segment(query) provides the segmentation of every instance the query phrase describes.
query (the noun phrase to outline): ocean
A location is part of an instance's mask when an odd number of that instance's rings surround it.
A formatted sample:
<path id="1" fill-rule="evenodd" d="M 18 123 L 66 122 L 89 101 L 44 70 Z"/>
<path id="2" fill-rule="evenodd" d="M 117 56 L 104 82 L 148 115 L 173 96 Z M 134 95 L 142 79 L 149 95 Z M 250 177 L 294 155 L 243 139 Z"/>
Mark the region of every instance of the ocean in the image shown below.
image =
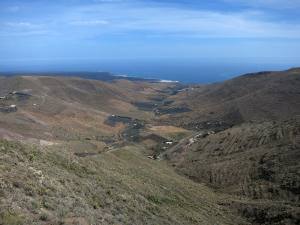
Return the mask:
<path id="1" fill-rule="evenodd" d="M 110 72 L 116 75 L 131 76 L 141 78 L 148 78 L 177 81 L 184 83 L 210 83 L 217 82 L 232 78 L 246 73 L 250 73 L 262 71 L 273 71 L 289 69 L 288 68 L 300 66 L 300 61 L 294 60 L 262 58 L 263 59 L 239 59 L 235 58 L 229 59 L 196 59 L 186 58 L 168 59 L 162 58 L 160 59 L 85 59 L 67 60 L 63 59 L 51 60 L 28 60 L 8 62 L 0 61 L 0 73 L 7 72 L 28 73 L 32 72 L 37 73 L 58 72 Z M 92 79 L 97 79 L 96 75 L 90 75 Z"/>

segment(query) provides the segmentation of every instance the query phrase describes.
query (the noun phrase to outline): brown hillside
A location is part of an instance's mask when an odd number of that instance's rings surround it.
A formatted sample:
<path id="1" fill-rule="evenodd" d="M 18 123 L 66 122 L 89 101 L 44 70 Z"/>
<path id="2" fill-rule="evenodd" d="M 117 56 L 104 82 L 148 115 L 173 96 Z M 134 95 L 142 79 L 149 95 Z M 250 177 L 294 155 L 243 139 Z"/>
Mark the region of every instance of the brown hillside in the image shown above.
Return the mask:
<path id="1" fill-rule="evenodd" d="M 202 122 L 212 122 L 210 123 L 221 122 L 230 125 L 253 120 L 259 121 L 283 119 L 287 119 L 300 114 L 300 69 L 291 69 L 291 70 L 280 72 L 265 72 L 254 74 L 249 74 L 242 76 L 220 83 L 203 86 L 192 86 L 183 90 L 177 95 L 172 97 L 176 104 L 184 105 L 193 111 L 178 115 L 177 114 L 169 116 L 170 121 L 178 121 L 177 123 L 193 129 L 197 128 L 197 125 L 203 126 Z"/>
<path id="2" fill-rule="evenodd" d="M 174 115 L 163 119 L 175 121 L 189 128 L 199 130 L 195 134 L 183 140 L 162 154 L 180 174 L 183 174 L 198 182 L 207 184 L 220 192 L 242 197 L 244 201 L 240 202 L 233 201 L 231 207 L 235 208 L 238 212 L 250 219 L 253 224 L 298 224 L 300 220 L 300 206 L 299 202 L 300 178 L 299 168 L 300 152 L 300 69 L 294 69 L 282 72 L 268 72 L 245 75 L 222 83 L 199 87 L 190 88 L 174 97 L 188 105 L 193 111 L 180 116 Z"/>
<path id="3" fill-rule="evenodd" d="M 73 77 L 28 76 L 14 77 L 0 77 L 0 153 L 3 166 L 0 166 L 0 195 L 5 197 L 0 206 L 0 224 L 9 221 L 25 221 L 34 224 L 90 224 L 233 224 L 294 225 L 300 223 L 300 165 L 300 68 L 282 72 L 265 72 L 244 75 L 224 82 L 207 85 L 185 85 L 173 83 L 161 83 L 152 81 L 116 79 L 107 81 L 91 80 Z M 49 180 L 45 182 L 35 182 L 40 173 Z M 8 208 L 16 197 L 14 209 Z"/>

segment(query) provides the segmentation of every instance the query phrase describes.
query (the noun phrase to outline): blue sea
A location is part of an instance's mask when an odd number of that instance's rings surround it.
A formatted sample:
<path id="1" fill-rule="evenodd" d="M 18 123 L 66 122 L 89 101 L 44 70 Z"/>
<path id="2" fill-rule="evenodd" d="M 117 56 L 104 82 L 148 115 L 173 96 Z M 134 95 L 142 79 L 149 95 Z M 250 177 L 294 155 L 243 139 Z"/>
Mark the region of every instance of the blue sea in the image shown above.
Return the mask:
<path id="1" fill-rule="evenodd" d="M 246 58 L 242 59 L 238 58 L 222 58 L 210 59 L 180 58 L 172 59 L 161 58 L 159 59 L 79 59 L 74 60 L 70 59 L 66 60 L 65 59 L 49 60 L 45 59 L 39 60 L 0 61 L 0 72 L 36 73 L 59 72 L 110 72 L 116 75 L 130 76 L 142 78 L 152 78 L 164 80 L 171 80 L 186 83 L 209 83 L 221 81 L 247 73 L 263 71 L 270 71 L 285 70 L 294 67 L 300 66 L 300 60 L 283 58 L 282 59 L 260 58 Z M 96 77 L 89 77 L 95 79 Z"/>

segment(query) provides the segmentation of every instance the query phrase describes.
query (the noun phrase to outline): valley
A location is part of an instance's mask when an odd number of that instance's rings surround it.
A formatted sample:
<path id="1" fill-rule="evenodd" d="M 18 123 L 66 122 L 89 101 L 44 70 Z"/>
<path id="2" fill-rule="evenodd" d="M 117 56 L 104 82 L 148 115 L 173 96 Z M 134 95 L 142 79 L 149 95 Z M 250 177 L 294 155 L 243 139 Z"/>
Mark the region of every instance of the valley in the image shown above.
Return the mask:
<path id="1" fill-rule="evenodd" d="M 152 80 L 116 78 L 105 75 L 103 79 L 93 80 L 70 76 L 39 76 L 35 75 L 0 77 L 0 224 L 81 224 L 179 224 L 263 224 L 292 225 L 300 223 L 300 204 L 299 200 L 300 178 L 300 68 L 285 71 L 248 74 L 223 82 L 204 85 L 189 85 Z"/>

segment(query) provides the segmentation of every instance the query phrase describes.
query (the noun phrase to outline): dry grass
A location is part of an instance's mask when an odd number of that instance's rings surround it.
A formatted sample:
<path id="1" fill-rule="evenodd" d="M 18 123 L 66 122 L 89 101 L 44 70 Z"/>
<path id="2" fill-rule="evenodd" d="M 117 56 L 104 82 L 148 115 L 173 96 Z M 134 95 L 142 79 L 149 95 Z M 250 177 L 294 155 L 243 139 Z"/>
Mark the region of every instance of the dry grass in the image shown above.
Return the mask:
<path id="1" fill-rule="evenodd" d="M 0 222 L 7 225 L 18 224 L 71 224 L 76 220 L 80 224 L 156 224 L 185 225 L 198 224 L 236 224 L 230 214 L 217 205 L 218 196 L 205 187 L 180 176 L 161 162 L 155 162 L 140 155 L 139 150 L 134 147 L 128 147 L 117 151 L 84 158 L 79 158 L 73 155 L 67 145 L 46 147 L 25 146 L 15 142 L 0 141 L 0 172 L 1 176 L 0 183 L 2 200 L 0 204 Z"/>

